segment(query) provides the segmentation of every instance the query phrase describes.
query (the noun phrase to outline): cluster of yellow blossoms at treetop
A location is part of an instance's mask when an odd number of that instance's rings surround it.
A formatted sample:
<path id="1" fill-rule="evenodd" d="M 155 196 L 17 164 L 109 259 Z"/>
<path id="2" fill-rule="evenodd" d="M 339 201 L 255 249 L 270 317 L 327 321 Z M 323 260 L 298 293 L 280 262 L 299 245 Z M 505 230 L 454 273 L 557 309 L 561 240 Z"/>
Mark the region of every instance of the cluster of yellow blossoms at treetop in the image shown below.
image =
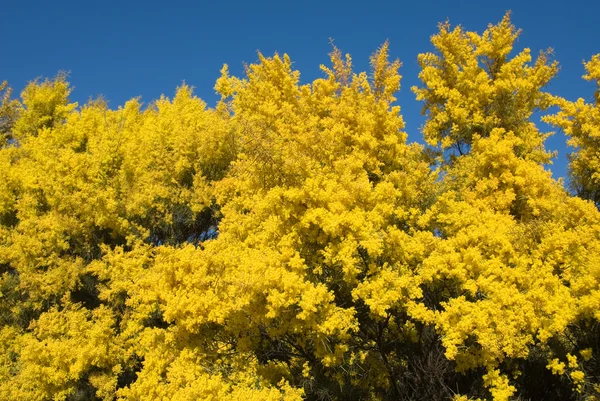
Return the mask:
<path id="1" fill-rule="evenodd" d="M 395 94 L 400 88 L 399 61 L 390 61 L 387 42 L 371 56 L 371 72 L 354 72 L 351 58 L 333 48 L 330 66 L 321 66 L 323 77 L 303 85 L 288 56 L 259 57 L 243 77 L 231 77 L 225 65 L 215 87 L 222 99 L 210 109 L 185 85 L 171 98 L 163 97 L 144 109 L 136 99 L 113 111 L 100 99 L 81 106 L 69 101 L 70 88 L 65 76 L 30 83 L 16 101 L 5 82 L 0 91 L 0 400 L 28 401 L 129 400 L 266 400 L 597 400 L 600 393 L 600 88 L 593 103 L 568 101 L 543 91 L 559 69 L 547 52 L 534 59 L 529 49 L 513 54 L 518 32 L 507 17 L 480 34 L 442 23 L 432 41 L 435 51 L 419 55 L 422 85 L 413 89 L 427 119 L 422 131 L 428 146 L 408 142 Z M 548 134 L 540 131 L 530 117 L 555 105 L 559 111 L 544 120 L 565 131 L 576 150 L 570 159 L 571 193 L 543 167 L 553 155 L 543 147 Z M 600 54 L 585 64 L 585 79 L 600 82 Z"/>

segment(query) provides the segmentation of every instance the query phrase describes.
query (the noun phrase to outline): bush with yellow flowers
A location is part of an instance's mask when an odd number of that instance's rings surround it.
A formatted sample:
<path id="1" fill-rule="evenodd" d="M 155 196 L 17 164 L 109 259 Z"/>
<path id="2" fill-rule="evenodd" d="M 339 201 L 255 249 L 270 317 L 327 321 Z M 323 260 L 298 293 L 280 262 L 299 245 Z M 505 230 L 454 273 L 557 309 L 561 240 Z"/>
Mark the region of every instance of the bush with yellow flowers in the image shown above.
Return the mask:
<path id="1" fill-rule="evenodd" d="M 231 76 L 225 65 L 215 87 L 222 99 L 211 109 L 186 86 L 179 87 L 173 98 L 162 97 L 144 109 L 136 98 L 113 110 L 101 98 L 82 105 L 70 103 L 67 76 L 30 83 L 15 101 L 6 82 L 0 89 L 0 400 L 30 401 L 123 400 L 496 400 L 591 400 L 600 398 L 600 217 L 597 207 L 600 191 L 600 103 L 571 102 L 543 91 L 559 68 L 546 51 L 534 58 L 529 49 L 512 54 L 519 32 L 507 17 L 481 34 L 443 24 L 432 38 L 433 52 L 419 55 L 421 85 L 413 88 L 427 119 L 422 131 L 427 145 L 408 143 L 395 93 L 400 89 L 399 61 L 390 61 L 387 42 L 370 57 L 371 72 L 354 72 L 351 58 L 334 47 L 322 78 L 303 84 L 288 55 L 260 56 L 243 77 Z M 548 134 L 540 131 L 530 117 L 555 105 L 560 110 L 544 119 L 565 131 L 576 150 L 570 158 L 572 194 L 543 167 L 553 155 L 543 147 Z M 600 55 L 585 64 L 588 80 L 600 80 Z"/>

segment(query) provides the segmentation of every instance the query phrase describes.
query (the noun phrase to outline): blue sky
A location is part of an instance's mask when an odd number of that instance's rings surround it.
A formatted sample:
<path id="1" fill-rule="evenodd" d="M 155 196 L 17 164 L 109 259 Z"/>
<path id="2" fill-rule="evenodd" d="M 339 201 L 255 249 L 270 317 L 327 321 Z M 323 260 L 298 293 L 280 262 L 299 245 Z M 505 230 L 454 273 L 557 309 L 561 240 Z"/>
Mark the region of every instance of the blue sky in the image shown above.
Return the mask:
<path id="1" fill-rule="evenodd" d="M 342 51 L 351 53 L 357 70 L 368 69 L 368 57 L 386 38 L 390 40 L 392 57 L 402 60 L 402 88 L 398 96 L 410 141 L 421 141 L 420 127 L 424 119 L 409 87 L 419 84 L 417 53 L 433 50 L 428 38 L 436 32 L 438 22 L 449 19 L 452 24 L 461 24 L 468 30 L 483 31 L 489 23 L 499 22 L 506 10 L 512 10 L 512 22 L 524 31 L 517 44 L 518 50 L 528 46 L 534 53 L 552 47 L 561 67 L 558 77 L 549 85 L 548 90 L 571 100 L 581 97 L 591 100 L 594 86 L 580 79 L 583 72 L 582 62 L 600 51 L 600 0 L 545 1 L 379 1 L 227 1 L 216 2 L 148 1 L 46 1 L 0 0 L 0 35 L 3 39 L 0 67 L 0 80 L 6 80 L 19 92 L 27 82 L 37 77 L 53 76 L 60 70 L 70 71 L 70 81 L 75 88 L 72 99 L 81 103 L 102 94 L 114 109 L 132 97 L 141 96 L 143 101 L 150 102 L 163 94 L 170 96 L 183 81 L 195 87 L 196 93 L 212 106 L 217 99 L 213 87 L 223 63 L 227 63 L 234 74 L 242 74 L 243 64 L 257 61 L 257 50 L 268 56 L 275 52 L 288 53 L 302 74 L 302 81 L 307 82 L 320 76 L 319 64 L 327 64 L 331 37 Z M 555 176 L 566 176 L 566 149 L 564 136 L 558 133 L 547 142 L 547 147 L 560 152 L 552 169 Z"/>

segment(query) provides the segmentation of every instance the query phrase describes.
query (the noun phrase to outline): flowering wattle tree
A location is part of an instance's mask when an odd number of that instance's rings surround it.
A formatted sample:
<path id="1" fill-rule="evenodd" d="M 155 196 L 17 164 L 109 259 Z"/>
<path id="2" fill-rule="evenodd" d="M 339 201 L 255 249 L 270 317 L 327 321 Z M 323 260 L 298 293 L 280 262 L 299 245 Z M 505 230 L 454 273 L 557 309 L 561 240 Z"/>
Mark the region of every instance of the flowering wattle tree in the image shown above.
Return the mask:
<path id="1" fill-rule="evenodd" d="M 163 97 L 144 109 L 136 99 L 113 111 L 101 98 L 81 106 L 70 102 L 67 76 L 29 83 L 16 102 L 5 82 L 0 89 L 0 400 L 33 400 L 424 400 L 595 399 L 600 396 L 600 312 L 600 214 L 596 206 L 595 133 L 599 131 L 598 104 L 572 103 L 543 91 L 559 67 L 543 52 L 534 62 L 528 49 L 512 55 L 519 32 L 507 17 L 481 34 L 443 24 L 432 38 L 433 52 L 420 55 L 422 86 L 413 88 L 427 118 L 423 131 L 428 147 L 408 143 L 395 93 L 400 89 L 399 61 L 391 61 L 387 42 L 372 55 L 370 73 L 353 71 L 351 58 L 334 47 L 322 78 L 303 84 L 288 55 L 260 56 L 243 77 L 230 76 L 226 65 L 215 87 L 222 99 L 211 109 L 185 85 L 171 99 Z M 577 147 L 570 169 L 580 198 L 569 193 L 543 168 L 552 155 L 543 148 L 546 137 L 531 120 L 532 114 L 558 104 L 562 110 L 546 119 L 564 129 Z M 598 79 L 598 55 L 586 65 L 589 79 Z"/>

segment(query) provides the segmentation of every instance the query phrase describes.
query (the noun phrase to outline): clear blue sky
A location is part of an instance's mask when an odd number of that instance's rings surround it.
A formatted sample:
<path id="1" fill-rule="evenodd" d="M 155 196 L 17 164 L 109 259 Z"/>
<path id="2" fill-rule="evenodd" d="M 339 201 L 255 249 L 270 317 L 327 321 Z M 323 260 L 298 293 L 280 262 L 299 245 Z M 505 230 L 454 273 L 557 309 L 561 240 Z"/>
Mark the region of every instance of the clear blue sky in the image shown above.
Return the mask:
<path id="1" fill-rule="evenodd" d="M 81 103 L 102 94 L 114 109 L 132 97 L 141 96 L 144 102 L 150 102 L 163 94 L 170 96 L 183 81 L 195 87 L 197 94 L 212 106 L 216 99 L 213 86 L 223 63 L 228 63 L 233 74 L 242 74 L 243 64 L 257 61 L 257 49 L 267 56 L 277 52 L 290 54 L 305 83 L 321 75 L 318 65 L 328 63 L 329 37 L 344 52 L 351 53 L 357 70 L 367 69 L 369 56 L 385 39 L 390 39 L 392 56 L 402 61 L 402 88 L 398 98 L 406 123 L 410 141 L 421 141 L 420 126 L 423 120 L 410 87 L 418 83 L 417 53 L 432 50 L 429 39 L 436 31 L 437 23 L 447 19 L 470 30 L 483 31 L 489 23 L 499 22 L 506 10 L 512 10 L 513 23 L 524 31 L 517 44 L 518 50 L 528 46 L 533 52 L 552 47 L 561 66 L 560 74 L 549 86 L 549 91 L 570 99 L 581 97 L 591 100 L 594 86 L 580 79 L 583 72 L 582 61 L 600 52 L 600 0 L 545 1 L 396 1 L 230 1 L 213 2 L 191 1 L 46 1 L 0 0 L 0 35 L 3 39 L 0 66 L 0 80 L 6 80 L 19 92 L 27 82 L 37 77 L 53 76 L 60 70 L 70 71 L 70 80 L 75 89 L 72 99 Z M 566 150 L 564 135 L 556 134 L 546 145 L 560 153 L 552 169 L 555 176 L 566 176 Z"/>

